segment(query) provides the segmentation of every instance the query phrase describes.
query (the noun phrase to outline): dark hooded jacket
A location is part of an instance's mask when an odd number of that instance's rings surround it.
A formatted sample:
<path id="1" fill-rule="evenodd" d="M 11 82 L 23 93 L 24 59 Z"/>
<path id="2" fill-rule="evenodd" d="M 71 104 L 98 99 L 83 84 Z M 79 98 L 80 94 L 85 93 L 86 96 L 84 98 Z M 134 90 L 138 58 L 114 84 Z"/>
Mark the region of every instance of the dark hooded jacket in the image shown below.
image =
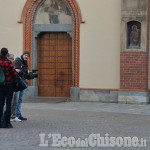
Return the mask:
<path id="1" fill-rule="evenodd" d="M 24 61 L 22 54 L 21 56 L 16 58 L 14 62 L 14 65 L 15 69 L 21 69 L 21 73 L 25 74 L 23 75 L 28 74 L 28 63 L 25 59 Z"/>

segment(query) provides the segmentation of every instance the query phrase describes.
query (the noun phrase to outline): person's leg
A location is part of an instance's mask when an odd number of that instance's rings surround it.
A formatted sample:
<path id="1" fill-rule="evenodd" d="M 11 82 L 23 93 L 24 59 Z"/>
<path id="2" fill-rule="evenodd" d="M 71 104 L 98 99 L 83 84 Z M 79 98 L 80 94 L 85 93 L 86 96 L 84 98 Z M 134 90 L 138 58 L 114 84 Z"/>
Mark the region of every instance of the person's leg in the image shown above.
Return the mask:
<path id="1" fill-rule="evenodd" d="M 0 86 L 0 128 L 1 126 L 2 121 L 1 123 L 2 120 L 3 112 L 3 111 L 5 100 L 5 90 L 4 86 Z"/>
<path id="2" fill-rule="evenodd" d="M 19 90 L 19 95 L 17 107 L 16 112 L 17 115 L 15 115 L 19 118 L 21 115 L 21 109 L 22 99 L 24 94 L 24 90 L 20 91 Z"/>
<path id="3" fill-rule="evenodd" d="M 4 120 L 4 118 L 6 107 L 6 100 L 5 98 L 3 110 L 2 120 Z"/>
<path id="4" fill-rule="evenodd" d="M 18 96 L 19 92 L 14 92 L 12 101 L 11 110 L 11 115 L 12 121 L 19 122 L 21 122 L 20 118 L 19 120 L 16 113 L 18 102 L 18 100 L 19 96 L 18 98 L 19 94 Z"/>
<path id="5" fill-rule="evenodd" d="M 11 118 L 15 118 L 16 116 L 16 111 L 18 103 L 18 98 L 19 94 L 18 96 L 19 92 L 14 92 L 12 101 L 11 110 Z"/>
<path id="6" fill-rule="evenodd" d="M 6 108 L 5 117 L 6 125 L 9 124 L 10 124 L 11 108 L 11 104 L 14 90 L 13 89 L 13 85 L 6 85 L 6 89 L 7 87 L 6 92 Z"/>

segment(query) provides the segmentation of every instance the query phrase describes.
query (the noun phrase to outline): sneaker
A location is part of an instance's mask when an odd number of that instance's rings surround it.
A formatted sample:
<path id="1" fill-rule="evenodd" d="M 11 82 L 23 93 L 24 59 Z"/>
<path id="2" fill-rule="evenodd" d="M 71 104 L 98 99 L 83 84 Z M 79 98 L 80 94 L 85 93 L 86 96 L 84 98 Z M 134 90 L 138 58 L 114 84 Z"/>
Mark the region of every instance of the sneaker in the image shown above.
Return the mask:
<path id="1" fill-rule="evenodd" d="M 11 123 L 7 123 L 5 127 L 6 128 L 13 128 L 13 127 Z"/>
<path id="2" fill-rule="evenodd" d="M 15 122 L 21 122 L 23 120 L 18 119 L 18 117 L 13 118 L 15 119 L 11 119 Z"/>
<path id="3" fill-rule="evenodd" d="M 11 118 L 10 121 L 13 122 L 15 120 Z"/>
<path id="4" fill-rule="evenodd" d="M 18 117 L 18 119 L 23 120 L 27 120 L 27 118 L 25 118 L 21 115 L 22 116 Z"/>

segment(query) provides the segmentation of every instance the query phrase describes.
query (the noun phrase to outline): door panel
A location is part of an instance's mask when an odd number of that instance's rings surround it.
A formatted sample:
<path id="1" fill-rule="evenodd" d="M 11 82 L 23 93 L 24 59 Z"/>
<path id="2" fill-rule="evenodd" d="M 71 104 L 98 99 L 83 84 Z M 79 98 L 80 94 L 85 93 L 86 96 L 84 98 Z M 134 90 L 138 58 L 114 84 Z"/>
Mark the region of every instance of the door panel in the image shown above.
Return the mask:
<path id="1" fill-rule="evenodd" d="M 39 72 L 38 83 L 38 94 L 39 96 L 50 97 L 70 97 L 70 88 L 72 85 L 72 39 L 69 34 L 65 33 L 44 33 L 39 36 L 37 41 L 38 53 L 38 68 Z"/>

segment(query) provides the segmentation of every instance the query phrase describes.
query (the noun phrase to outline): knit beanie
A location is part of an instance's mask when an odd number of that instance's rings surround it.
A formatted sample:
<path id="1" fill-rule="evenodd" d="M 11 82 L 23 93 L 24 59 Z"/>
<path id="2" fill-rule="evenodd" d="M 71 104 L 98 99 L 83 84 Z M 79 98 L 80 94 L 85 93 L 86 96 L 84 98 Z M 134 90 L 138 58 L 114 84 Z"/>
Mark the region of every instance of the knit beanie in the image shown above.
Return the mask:
<path id="1" fill-rule="evenodd" d="M 25 54 L 29 55 L 30 58 L 30 51 L 29 50 L 25 50 L 23 53 L 24 56 Z"/>

